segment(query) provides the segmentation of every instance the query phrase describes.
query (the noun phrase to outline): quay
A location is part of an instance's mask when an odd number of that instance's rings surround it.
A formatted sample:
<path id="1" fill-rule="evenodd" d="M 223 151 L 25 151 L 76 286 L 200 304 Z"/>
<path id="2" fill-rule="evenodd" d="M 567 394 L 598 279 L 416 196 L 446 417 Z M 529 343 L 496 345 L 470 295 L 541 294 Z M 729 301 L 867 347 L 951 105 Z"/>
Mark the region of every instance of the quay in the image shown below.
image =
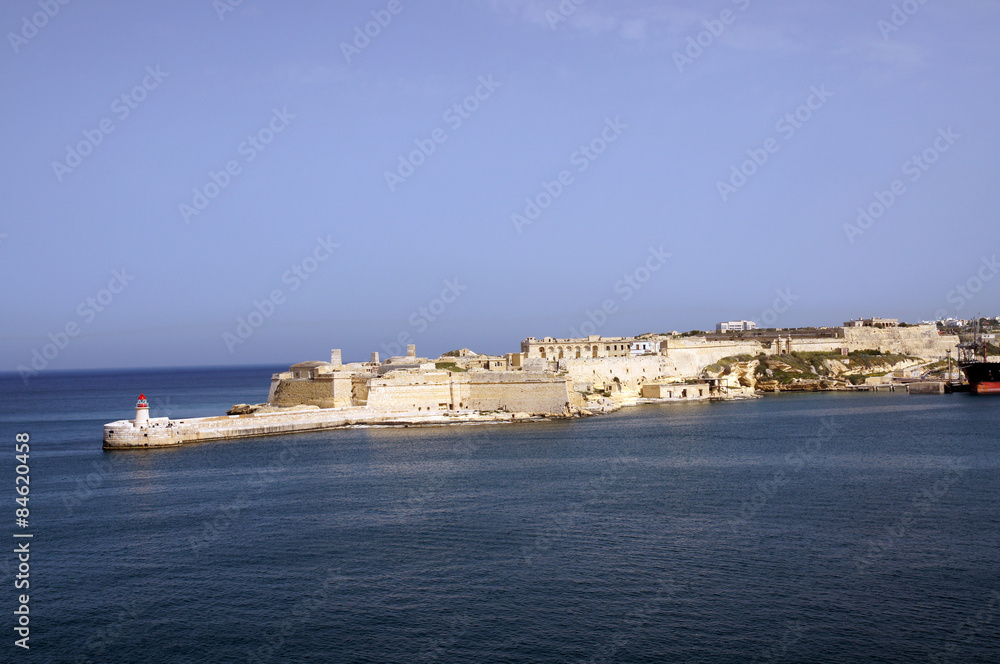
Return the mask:
<path id="1" fill-rule="evenodd" d="M 147 400 L 141 395 L 136 407 L 136 418 L 132 420 L 120 420 L 104 425 L 103 448 L 108 450 L 140 449 L 170 447 L 190 443 L 216 441 L 366 426 L 390 426 L 397 427 L 539 421 L 554 419 L 553 416 L 524 413 L 463 411 L 439 412 L 383 413 L 367 407 L 355 407 L 300 410 L 172 420 L 168 418 L 149 418 Z"/>
<path id="2" fill-rule="evenodd" d="M 856 391 L 886 391 L 890 392 L 905 391 L 911 394 L 943 394 L 965 392 L 969 392 L 969 385 L 956 382 L 915 379 L 903 379 L 884 383 L 853 386 L 849 389 Z"/>

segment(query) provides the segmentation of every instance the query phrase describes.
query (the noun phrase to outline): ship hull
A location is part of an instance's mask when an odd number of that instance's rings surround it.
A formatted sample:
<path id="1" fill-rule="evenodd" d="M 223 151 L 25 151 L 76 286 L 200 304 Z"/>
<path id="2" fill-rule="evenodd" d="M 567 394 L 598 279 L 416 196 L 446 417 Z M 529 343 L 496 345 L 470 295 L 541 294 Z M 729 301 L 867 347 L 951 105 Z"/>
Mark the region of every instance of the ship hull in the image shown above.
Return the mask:
<path id="1" fill-rule="evenodd" d="M 976 394 L 1000 394 L 1000 363 L 991 363 L 979 362 L 961 366 L 961 368 L 967 379 L 970 385 L 971 391 Z"/>

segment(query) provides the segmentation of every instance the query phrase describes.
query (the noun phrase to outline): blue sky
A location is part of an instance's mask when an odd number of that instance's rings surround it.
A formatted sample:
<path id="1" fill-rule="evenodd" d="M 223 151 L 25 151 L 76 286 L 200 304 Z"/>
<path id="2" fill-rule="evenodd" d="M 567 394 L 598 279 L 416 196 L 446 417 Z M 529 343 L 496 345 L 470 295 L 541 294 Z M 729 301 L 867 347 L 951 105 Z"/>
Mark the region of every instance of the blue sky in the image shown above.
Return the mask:
<path id="1" fill-rule="evenodd" d="M 337 346 L 350 361 L 393 350 L 401 336 L 430 357 L 459 346 L 496 354 L 517 350 L 521 338 L 593 330 L 605 336 L 713 327 L 718 320 L 751 318 L 778 326 L 835 325 L 851 317 L 881 315 L 909 320 L 1000 313 L 997 271 L 1000 126 L 997 122 L 1000 5 L 984 1 L 678 2 L 518 0 L 303 2 L 182 0 L 166 3 L 11 0 L 0 9 L 3 134 L 0 264 L 4 283 L 0 370 L 154 366 L 281 363 L 324 358 Z"/>

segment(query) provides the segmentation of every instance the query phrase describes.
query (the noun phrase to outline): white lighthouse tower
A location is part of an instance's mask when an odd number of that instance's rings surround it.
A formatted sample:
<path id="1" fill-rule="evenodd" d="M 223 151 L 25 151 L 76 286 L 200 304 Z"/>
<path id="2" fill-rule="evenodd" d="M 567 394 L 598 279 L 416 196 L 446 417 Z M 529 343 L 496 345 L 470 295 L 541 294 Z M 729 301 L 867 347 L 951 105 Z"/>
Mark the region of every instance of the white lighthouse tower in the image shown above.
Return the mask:
<path id="1" fill-rule="evenodd" d="M 136 414 L 133 423 L 134 427 L 138 428 L 140 427 L 147 426 L 149 421 L 149 410 L 147 401 L 143 393 L 141 394 L 136 405 Z"/>

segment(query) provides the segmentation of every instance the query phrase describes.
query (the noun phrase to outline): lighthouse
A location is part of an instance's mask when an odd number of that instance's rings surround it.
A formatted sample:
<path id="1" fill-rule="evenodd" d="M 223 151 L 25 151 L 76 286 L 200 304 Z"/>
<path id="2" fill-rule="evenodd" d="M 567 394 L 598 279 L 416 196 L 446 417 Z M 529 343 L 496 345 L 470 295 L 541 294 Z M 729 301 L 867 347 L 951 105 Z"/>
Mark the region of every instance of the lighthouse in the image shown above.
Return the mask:
<path id="1" fill-rule="evenodd" d="M 148 425 L 149 419 L 149 410 L 147 401 L 143 393 L 141 394 L 136 405 L 136 413 L 133 425 L 138 428 Z"/>

